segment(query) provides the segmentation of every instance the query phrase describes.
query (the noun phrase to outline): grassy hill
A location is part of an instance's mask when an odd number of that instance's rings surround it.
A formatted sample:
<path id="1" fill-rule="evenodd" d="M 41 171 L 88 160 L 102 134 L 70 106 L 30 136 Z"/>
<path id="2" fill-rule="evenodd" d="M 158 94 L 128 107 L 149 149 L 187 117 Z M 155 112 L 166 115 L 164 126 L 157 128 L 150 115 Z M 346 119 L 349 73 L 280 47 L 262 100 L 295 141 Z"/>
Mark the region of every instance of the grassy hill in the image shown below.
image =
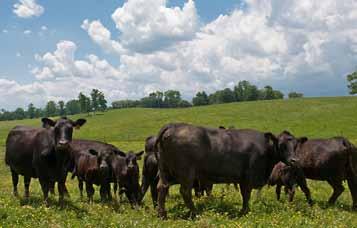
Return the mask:
<path id="1" fill-rule="evenodd" d="M 193 226 L 204 227 L 228 226 L 239 227 L 262 226 L 313 226 L 350 227 L 357 226 L 357 214 L 350 212 L 351 198 L 346 184 L 346 189 L 334 207 L 327 207 L 326 202 L 332 190 L 326 182 L 308 181 L 316 204 L 311 209 L 307 204 L 301 191 L 297 191 L 296 197 L 293 203 L 286 202 L 286 197 L 280 202 L 275 201 L 274 188 L 264 188 L 261 200 L 256 200 L 253 194 L 251 202 L 251 211 L 247 216 L 240 218 L 236 217 L 242 204 L 240 194 L 233 189 L 229 189 L 223 194 L 224 185 L 215 186 L 213 199 L 206 198 L 194 199 L 200 213 L 195 221 L 185 220 L 186 209 L 176 187 L 171 190 L 171 194 L 167 204 L 169 221 L 162 221 L 156 218 L 156 212 L 153 208 L 148 194 L 145 199 L 145 206 L 138 210 L 132 210 L 127 202 L 120 204 L 113 203 L 103 204 L 99 202 L 98 190 L 95 195 L 97 201 L 92 205 L 87 205 L 86 199 L 80 200 L 76 181 L 68 180 L 71 198 L 63 211 L 56 205 L 46 209 L 42 204 L 42 194 L 37 180 L 33 180 L 31 186 L 31 202 L 22 206 L 21 200 L 12 197 L 11 175 L 4 162 L 0 162 L 0 226 L 9 227 L 22 226 L 79 227 L 117 226 L 130 227 L 153 227 L 162 226 L 189 227 Z M 277 134 L 286 129 L 298 136 L 317 137 L 327 137 L 341 135 L 349 138 L 352 142 L 357 143 L 357 97 L 336 97 L 332 98 L 314 98 L 236 103 L 181 109 L 145 109 L 139 108 L 118 110 L 114 110 L 95 116 L 78 115 L 70 118 L 84 117 L 88 120 L 87 124 L 80 130 L 75 133 L 74 138 L 95 139 L 112 143 L 124 150 L 143 150 L 144 139 L 149 135 L 156 134 L 163 125 L 170 122 L 186 122 L 206 126 L 217 127 L 221 125 L 239 128 L 253 128 L 265 131 L 270 131 Z M 9 130 L 16 125 L 23 125 L 40 126 L 40 120 L 24 120 L 0 122 L 0 157 L 3 157 L 5 140 Z M 23 194 L 23 183 L 20 177 L 20 194 Z M 53 197 L 54 203 L 58 200 Z"/>

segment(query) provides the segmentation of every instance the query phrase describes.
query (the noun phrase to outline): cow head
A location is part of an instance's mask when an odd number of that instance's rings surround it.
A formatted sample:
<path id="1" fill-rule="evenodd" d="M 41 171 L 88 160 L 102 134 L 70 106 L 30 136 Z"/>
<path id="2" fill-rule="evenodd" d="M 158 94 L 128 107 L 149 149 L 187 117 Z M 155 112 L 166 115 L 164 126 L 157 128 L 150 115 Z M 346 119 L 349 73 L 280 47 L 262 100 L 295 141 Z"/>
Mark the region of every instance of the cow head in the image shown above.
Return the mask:
<path id="1" fill-rule="evenodd" d="M 106 152 L 99 151 L 99 152 L 93 149 L 91 149 L 90 148 L 89 153 L 97 158 L 97 165 L 100 172 L 104 176 L 108 176 L 110 172 L 110 166 L 111 158 L 111 154 L 105 151 Z"/>
<path id="2" fill-rule="evenodd" d="M 306 137 L 296 138 L 289 132 L 287 131 L 283 131 L 278 137 L 278 148 L 280 157 L 283 162 L 289 165 L 293 165 L 297 163 L 298 163 L 298 159 L 296 155 L 296 151 L 299 146 L 308 140 Z"/>
<path id="3" fill-rule="evenodd" d="M 130 172 L 132 172 L 138 170 L 138 167 L 137 160 L 141 160 L 141 157 L 144 152 L 145 151 L 141 151 L 137 153 L 135 153 L 131 151 L 129 151 L 126 155 L 126 161 L 129 173 Z"/>
<path id="4" fill-rule="evenodd" d="M 75 121 L 70 120 L 65 117 L 63 117 L 59 119 L 55 121 L 54 121 L 48 118 L 42 118 L 42 123 L 44 128 L 51 129 L 54 131 L 55 145 L 57 149 L 67 148 L 72 140 L 73 128 L 79 129 L 80 127 L 86 123 L 86 119 L 79 119 Z"/>

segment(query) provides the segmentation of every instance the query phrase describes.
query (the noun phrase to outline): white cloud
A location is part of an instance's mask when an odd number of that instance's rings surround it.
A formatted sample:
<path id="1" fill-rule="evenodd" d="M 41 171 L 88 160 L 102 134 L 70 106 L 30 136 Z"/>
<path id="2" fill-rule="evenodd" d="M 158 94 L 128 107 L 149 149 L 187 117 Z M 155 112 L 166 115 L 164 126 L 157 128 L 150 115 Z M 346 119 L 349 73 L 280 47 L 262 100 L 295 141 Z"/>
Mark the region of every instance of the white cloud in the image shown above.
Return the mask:
<path id="1" fill-rule="evenodd" d="M 115 52 L 122 54 L 123 48 L 132 51 L 146 53 L 160 49 L 170 47 L 178 42 L 193 39 L 198 28 L 198 18 L 194 2 L 190 0 L 181 8 L 177 7 L 171 8 L 166 7 L 167 0 L 133 0 L 125 2 L 123 6 L 116 9 L 112 16 L 117 28 L 120 32 L 119 40 L 115 41 L 111 40 L 111 33 L 97 20 L 90 22 L 88 19 L 83 22 L 82 28 L 86 30 L 92 39 L 98 44 L 106 49 L 111 49 Z"/>
<path id="2" fill-rule="evenodd" d="M 29 35 L 33 32 L 30 30 L 25 30 L 23 33 L 26 35 Z"/>
<path id="3" fill-rule="evenodd" d="M 231 87 L 240 80 L 248 80 L 260 86 L 269 84 L 286 92 L 297 90 L 309 95 L 346 95 L 345 75 L 355 69 L 357 61 L 357 27 L 355 23 L 357 16 L 357 2 L 350 0 L 341 3 L 336 0 L 326 0 L 322 6 L 318 0 L 285 1 L 281 0 L 247 0 L 245 6 L 240 9 L 232 10 L 230 14 L 220 16 L 206 25 L 199 21 L 194 2 L 189 0 L 182 8 L 168 8 L 164 0 L 152 1 L 130 0 L 112 14 L 119 35 L 117 39 L 99 20 L 90 21 L 85 19 L 81 27 L 86 30 L 93 41 L 107 52 L 118 54 L 120 63 L 115 66 L 93 54 L 83 59 L 76 59 L 75 54 L 77 47 L 75 43 L 70 41 L 59 42 L 55 51 L 35 56 L 40 65 L 31 69 L 37 79 L 35 83 L 15 86 L 41 88 L 42 100 L 71 98 L 76 97 L 79 91 L 88 91 L 92 88 L 98 88 L 104 91 L 110 100 L 129 98 L 139 98 L 154 90 L 179 89 L 187 98 L 193 95 L 199 90 L 205 90 L 209 92 L 226 87 Z"/>
<path id="4" fill-rule="evenodd" d="M 25 18 L 30 18 L 36 16 L 38 17 L 44 13 L 44 7 L 36 3 L 36 0 L 19 0 L 19 3 L 14 4 L 13 7 L 14 7 L 13 11 L 18 17 Z"/>
<path id="5" fill-rule="evenodd" d="M 41 30 L 43 31 L 47 31 L 48 30 L 47 26 L 43 26 L 45 25 L 41 26 Z"/>
<path id="6" fill-rule="evenodd" d="M 4 29 L 1 31 L 4 33 L 8 33 L 8 30 Z"/>
<path id="7" fill-rule="evenodd" d="M 22 54 L 19 52 L 17 52 L 16 55 L 16 57 L 22 57 Z"/>

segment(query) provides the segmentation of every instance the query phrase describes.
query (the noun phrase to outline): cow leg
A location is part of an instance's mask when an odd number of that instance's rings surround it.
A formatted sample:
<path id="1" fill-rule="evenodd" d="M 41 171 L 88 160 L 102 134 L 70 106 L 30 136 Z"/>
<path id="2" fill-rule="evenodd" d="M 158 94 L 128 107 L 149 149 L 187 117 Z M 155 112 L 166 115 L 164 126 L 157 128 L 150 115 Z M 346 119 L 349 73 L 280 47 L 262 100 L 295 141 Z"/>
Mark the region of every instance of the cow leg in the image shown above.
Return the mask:
<path id="1" fill-rule="evenodd" d="M 29 197 L 29 188 L 31 180 L 31 176 L 24 176 L 24 181 L 25 195 L 25 199 L 28 199 Z"/>
<path id="2" fill-rule="evenodd" d="M 188 185 L 185 185 L 181 184 L 180 188 L 180 192 L 184 200 L 185 205 L 189 208 L 190 212 L 190 216 L 191 218 L 195 217 L 195 213 L 196 215 L 194 204 L 192 200 L 192 186 Z"/>
<path id="3" fill-rule="evenodd" d="M 193 186 L 195 194 L 196 197 L 199 198 L 203 195 L 202 190 L 203 189 L 201 184 L 200 181 L 196 180 L 195 179 Z"/>
<path id="4" fill-rule="evenodd" d="M 278 202 L 280 200 L 281 190 L 282 185 L 278 184 L 277 185 L 275 191 L 276 189 L 276 195 Z"/>
<path id="5" fill-rule="evenodd" d="M 50 187 L 50 182 L 46 180 L 40 179 L 40 183 L 41 187 L 44 197 L 44 202 L 46 207 L 48 207 L 49 206 L 48 195 Z"/>
<path id="6" fill-rule="evenodd" d="M 13 193 L 15 197 L 18 197 L 18 192 L 17 188 L 19 177 L 19 176 L 12 168 L 11 171 L 13 186 Z"/>
<path id="7" fill-rule="evenodd" d="M 210 197 L 212 193 L 213 185 L 214 184 L 207 184 L 206 189 L 205 187 L 206 194 L 209 198 Z"/>
<path id="8" fill-rule="evenodd" d="M 247 214 L 249 211 L 249 202 L 252 189 L 251 188 L 248 184 L 244 183 L 240 183 L 240 188 L 243 201 L 243 205 L 241 210 L 240 213 L 242 215 Z"/>
<path id="9" fill-rule="evenodd" d="M 167 193 L 168 195 L 169 184 L 166 178 L 161 174 L 162 172 L 160 174 L 160 179 L 157 186 L 158 196 L 158 215 L 160 218 L 165 219 L 167 218 L 167 213 L 165 208 L 165 204 Z"/>
<path id="10" fill-rule="evenodd" d="M 292 186 L 288 186 L 288 196 L 289 194 L 288 201 L 291 202 L 292 202 L 295 194 L 295 186 L 294 185 Z"/>
<path id="11" fill-rule="evenodd" d="M 65 182 L 58 182 L 58 186 L 56 187 L 58 187 L 59 197 L 59 203 L 62 208 L 64 205 L 64 200 L 66 185 L 65 187 Z"/>
<path id="12" fill-rule="evenodd" d="M 105 183 L 104 183 L 100 185 L 100 192 L 101 200 L 102 202 L 106 200 L 106 191 L 105 187 L 106 189 Z"/>
<path id="13" fill-rule="evenodd" d="M 328 202 L 330 204 L 334 204 L 339 196 L 341 195 L 344 190 L 344 188 L 341 181 L 328 181 L 328 183 L 332 186 L 334 191 L 333 192 L 333 193 L 330 198 Z"/>
<path id="14" fill-rule="evenodd" d="M 150 185 L 150 188 L 151 196 L 154 208 L 158 207 L 157 206 L 158 195 L 158 191 L 156 187 L 157 185 L 157 181 L 156 181 Z"/>
<path id="15" fill-rule="evenodd" d="M 86 190 L 88 199 L 88 203 L 92 203 L 93 201 L 94 189 L 92 184 L 88 182 L 86 182 Z"/>
<path id="16" fill-rule="evenodd" d="M 78 186 L 80 193 L 80 197 L 82 200 L 83 196 L 83 181 L 78 178 Z"/>
<path id="17" fill-rule="evenodd" d="M 351 195 L 353 203 L 352 204 L 352 209 L 353 211 L 357 211 L 357 177 L 354 181 L 353 177 L 349 177 L 351 178 L 347 178 L 349 179 L 347 180 Z"/>
<path id="18" fill-rule="evenodd" d="M 313 200 L 311 198 L 311 193 L 307 185 L 306 179 L 304 178 L 300 179 L 298 179 L 297 182 L 298 185 L 304 193 L 307 200 L 309 204 L 309 205 L 313 205 Z"/>
<path id="19" fill-rule="evenodd" d="M 55 187 L 55 182 L 54 181 L 50 181 L 49 184 L 49 192 L 53 195 L 55 195 L 55 189 L 54 191 Z"/>
<path id="20" fill-rule="evenodd" d="M 239 190 L 238 187 L 237 183 L 233 183 L 233 185 L 236 191 L 237 190 L 238 191 Z"/>

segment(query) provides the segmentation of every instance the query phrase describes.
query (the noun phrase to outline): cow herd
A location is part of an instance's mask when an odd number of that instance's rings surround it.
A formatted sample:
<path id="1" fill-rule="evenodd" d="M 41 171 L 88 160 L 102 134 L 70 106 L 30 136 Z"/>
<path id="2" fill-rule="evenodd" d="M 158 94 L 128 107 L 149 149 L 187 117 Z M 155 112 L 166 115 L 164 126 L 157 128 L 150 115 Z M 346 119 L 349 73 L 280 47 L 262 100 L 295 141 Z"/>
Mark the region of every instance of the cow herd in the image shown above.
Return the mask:
<path id="1" fill-rule="evenodd" d="M 253 189 L 260 189 L 266 185 L 276 185 L 276 194 L 279 201 L 282 186 L 289 195 L 289 201 L 293 200 L 296 186 L 299 186 L 304 193 L 309 204 L 313 204 L 306 179 L 327 181 L 334 190 L 328 202 L 333 205 L 344 190 L 343 183 L 346 179 L 352 198 L 352 209 L 357 211 L 357 149 L 345 137 L 335 137 L 327 139 L 309 139 L 305 137 L 298 138 L 286 130 L 276 136 L 269 132 L 263 132 L 251 129 L 242 129 L 208 128 L 182 123 L 168 124 L 163 127 L 156 136 L 146 138 L 141 185 L 139 179 L 140 173 L 137 161 L 143 157 L 144 151 L 125 153 L 113 145 L 97 141 L 72 139 L 73 130 L 78 129 L 86 123 L 85 119 L 72 120 L 63 117 L 55 121 L 43 117 L 41 128 L 17 126 L 9 132 L 6 142 L 5 162 L 10 168 L 13 184 L 13 195 L 18 196 L 17 187 L 20 175 L 24 176 L 25 198 L 29 198 L 30 193 L 29 189 L 31 178 L 38 178 L 43 192 L 45 205 L 48 205 L 48 193 L 53 191 L 57 182 L 60 206 L 64 204 L 64 196 L 69 193 L 65 184 L 69 171 L 78 181 L 78 187 L 82 198 L 84 183 L 89 203 L 93 201 L 94 185 L 100 186 L 100 196 L 103 201 L 111 200 L 111 184 L 114 183 L 114 193 L 126 196 L 133 207 L 139 206 L 148 189 L 150 190 L 154 207 L 158 208 L 159 217 L 166 218 L 165 202 L 170 185 L 178 184 L 185 204 L 190 209 L 190 215 L 194 216 L 196 212 L 192 197 L 192 188 L 197 196 L 210 195 L 214 184 L 222 183 L 239 185 L 243 203 L 241 214 L 248 213 L 250 196 Z"/>

